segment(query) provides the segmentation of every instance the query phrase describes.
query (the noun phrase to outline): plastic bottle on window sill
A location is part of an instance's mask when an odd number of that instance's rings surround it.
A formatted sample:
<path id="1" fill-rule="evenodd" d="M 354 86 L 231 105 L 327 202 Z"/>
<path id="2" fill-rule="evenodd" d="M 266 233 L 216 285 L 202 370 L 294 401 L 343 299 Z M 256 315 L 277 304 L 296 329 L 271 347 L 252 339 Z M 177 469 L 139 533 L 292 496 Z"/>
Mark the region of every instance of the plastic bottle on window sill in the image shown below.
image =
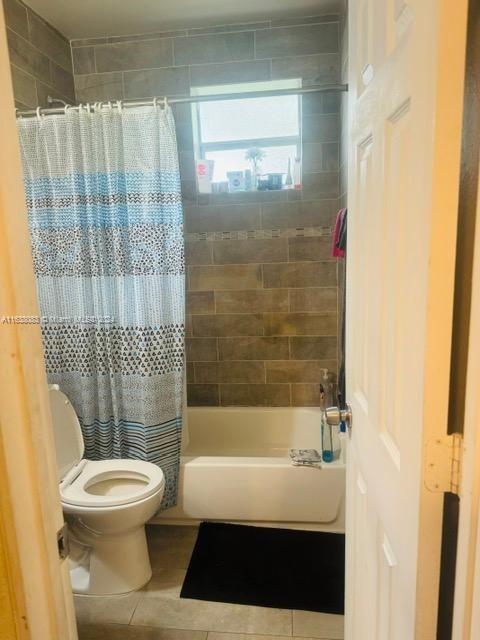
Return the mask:
<path id="1" fill-rule="evenodd" d="M 299 157 L 295 158 L 293 175 L 294 187 L 295 190 L 301 190 L 302 186 L 301 175 L 301 161 Z"/>

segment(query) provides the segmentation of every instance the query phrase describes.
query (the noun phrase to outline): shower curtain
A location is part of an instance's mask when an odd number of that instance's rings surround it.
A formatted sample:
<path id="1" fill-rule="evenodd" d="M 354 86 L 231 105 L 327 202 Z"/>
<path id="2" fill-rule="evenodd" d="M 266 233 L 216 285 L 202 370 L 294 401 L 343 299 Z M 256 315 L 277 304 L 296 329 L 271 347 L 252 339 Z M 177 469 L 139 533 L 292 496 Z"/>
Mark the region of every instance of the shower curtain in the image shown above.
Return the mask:
<path id="1" fill-rule="evenodd" d="M 161 466 L 166 482 L 162 508 L 175 505 L 181 440 L 184 355 L 184 257 L 183 220 L 175 130 L 172 110 L 157 105 L 133 109 L 104 107 L 66 109 L 63 115 L 18 119 L 34 265 L 37 281 L 48 382 L 57 383 L 70 399 L 80 419 L 87 458 L 95 460 L 120 457 L 147 460 Z"/>

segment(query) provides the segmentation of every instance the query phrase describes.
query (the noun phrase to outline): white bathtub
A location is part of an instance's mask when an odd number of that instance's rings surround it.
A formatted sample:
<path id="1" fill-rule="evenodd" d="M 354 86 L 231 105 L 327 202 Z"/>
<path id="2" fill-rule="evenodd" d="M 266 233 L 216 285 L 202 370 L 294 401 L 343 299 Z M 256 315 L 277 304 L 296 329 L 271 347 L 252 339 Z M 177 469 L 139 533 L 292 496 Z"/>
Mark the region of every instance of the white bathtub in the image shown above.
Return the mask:
<path id="1" fill-rule="evenodd" d="M 189 442 L 185 442 L 181 463 L 178 505 L 155 517 L 155 522 L 192 524 L 202 520 L 236 521 L 311 528 L 333 531 L 344 531 L 345 468 L 342 441 L 336 440 L 335 446 L 338 450 L 339 459 L 320 468 L 298 467 L 290 465 L 289 448 L 313 448 L 321 450 L 320 411 L 314 408 L 213 408 L 189 408 L 187 417 Z"/>

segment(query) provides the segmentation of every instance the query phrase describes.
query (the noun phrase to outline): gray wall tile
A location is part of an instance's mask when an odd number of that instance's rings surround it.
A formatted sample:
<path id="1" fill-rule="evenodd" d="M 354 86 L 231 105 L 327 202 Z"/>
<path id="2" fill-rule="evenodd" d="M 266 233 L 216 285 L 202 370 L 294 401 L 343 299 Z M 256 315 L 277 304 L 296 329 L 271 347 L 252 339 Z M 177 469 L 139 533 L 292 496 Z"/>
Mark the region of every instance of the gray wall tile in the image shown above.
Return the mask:
<path id="1" fill-rule="evenodd" d="M 328 336 L 308 336 L 303 337 L 291 337 L 290 342 L 291 358 L 295 360 L 323 360 L 336 359 L 337 353 L 337 338 Z"/>
<path id="2" fill-rule="evenodd" d="M 327 368 L 331 369 L 331 361 L 324 361 L 320 360 L 310 361 L 298 361 L 289 360 L 285 361 L 268 361 L 265 363 L 267 383 L 317 383 L 317 393 L 319 380 L 322 378 L 323 369 Z"/>
<path id="3" fill-rule="evenodd" d="M 299 288 L 290 290 L 290 311 L 295 312 L 337 312 L 337 287 L 320 287 L 316 288 L 312 287 L 307 289 L 303 289 Z"/>
<path id="4" fill-rule="evenodd" d="M 72 50 L 74 74 L 96 73 L 95 58 L 95 49 L 91 45 L 86 47 L 79 47 Z"/>
<path id="5" fill-rule="evenodd" d="M 265 367 L 263 361 L 222 361 L 216 362 L 195 363 L 195 380 L 200 383 L 265 383 Z"/>
<path id="6" fill-rule="evenodd" d="M 270 336 L 295 336 L 299 335 L 330 336 L 337 334 L 337 319 L 336 314 L 296 313 L 273 313 L 264 315 L 264 321 L 265 335 Z"/>
<path id="7" fill-rule="evenodd" d="M 191 337 L 186 339 L 186 359 L 191 362 L 204 361 L 213 361 L 217 360 L 217 338 L 197 338 Z"/>
<path id="8" fill-rule="evenodd" d="M 31 10 L 28 10 L 29 31 L 31 43 L 51 59 L 68 71 L 72 73 L 72 66 L 70 46 L 68 40 L 61 35 L 46 22 Z"/>
<path id="9" fill-rule="evenodd" d="M 337 199 L 313 201 L 298 201 L 286 203 L 270 204 L 262 204 L 262 229 L 310 227 L 315 226 L 329 226 L 333 224 L 337 206 Z"/>
<path id="10" fill-rule="evenodd" d="M 256 58 L 270 58 L 285 57 L 285 55 L 298 56 L 321 53 L 337 53 L 339 49 L 339 32 L 337 23 L 327 23 L 314 25 L 287 27 L 282 27 L 257 31 L 255 34 Z"/>
<path id="11" fill-rule="evenodd" d="M 336 262 L 299 262 L 285 264 L 281 263 L 277 264 L 264 264 L 263 271 L 264 286 L 268 288 L 296 288 L 330 286 L 336 286 Z"/>
<path id="12" fill-rule="evenodd" d="M 200 291 L 196 292 L 187 292 L 186 297 L 186 305 L 187 313 L 192 314 L 211 314 L 215 313 L 215 300 L 213 291 Z"/>
<path id="13" fill-rule="evenodd" d="M 219 360 L 283 360 L 289 358 L 289 342 L 287 337 L 228 337 L 228 338 L 218 338 Z"/>
<path id="14" fill-rule="evenodd" d="M 28 31 L 27 10 L 25 6 L 16 0 L 3 0 L 3 4 L 5 16 L 5 22 L 7 26 L 18 34 L 27 39 L 29 36 Z"/>
<path id="15" fill-rule="evenodd" d="M 87 74 L 75 77 L 75 84 L 77 101 L 82 103 L 89 102 L 114 100 L 123 98 L 123 85 L 121 72 L 111 72 L 113 73 L 93 74 Z"/>
<path id="16" fill-rule="evenodd" d="M 216 34 L 178 38 L 174 39 L 174 59 L 176 65 L 198 64 L 218 62 L 225 62 L 254 59 L 254 32 L 233 32 L 235 33 Z"/>
<path id="17" fill-rule="evenodd" d="M 237 264 L 257 262 L 259 263 L 287 261 L 287 241 L 284 237 L 276 239 L 258 239 L 236 240 L 226 240 L 213 242 L 213 255 L 215 264 Z"/>
<path id="18" fill-rule="evenodd" d="M 51 61 L 50 60 L 51 72 L 51 84 L 56 87 L 58 91 L 69 98 L 72 103 L 75 101 L 75 95 L 74 80 L 72 74 L 67 71 L 62 67 Z"/>
<path id="19" fill-rule="evenodd" d="M 245 313 L 241 314 L 196 315 L 192 317 L 193 337 L 251 336 L 262 336 L 264 332 L 263 327 L 263 318 L 262 314 L 250 314 Z"/>
<path id="20" fill-rule="evenodd" d="M 332 54 L 323 54 L 277 58 L 272 60 L 272 79 L 297 78 L 302 78 L 303 82 L 303 86 L 314 85 L 333 84 L 339 82 L 340 76 L 340 57 L 338 53 Z"/>
<path id="21" fill-rule="evenodd" d="M 271 71 L 271 66 L 270 61 L 260 60 L 261 61 L 238 62 L 219 63 L 209 64 L 196 64 L 191 67 L 191 86 L 206 86 L 215 84 L 249 82 L 266 80 L 270 79 Z"/>
<path id="22" fill-rule="evenodd" d="M 185 261 L 188 266 L 199 265 L 207 265 L 213 263 L 212 246 L 212 242 L 201 241 L 185 242 Z"/>
<path id="23" fill-rule="evenodd" d="M 146 98 L 154 96 L 175 95 L 187 95 L 189 92 L 189 78 L 188 67 L 179 67 L 175 68 L 166 68 L 145 70 L 129 71 L 124 72 L 125 94 L 125 98 Z"/>
<path id="24" fill-rule="evenodd" d="M 229 265 L 188 267 L 188 282 L 190 290 L 243 289 L 261 288 L 262 284 L 261 279 L 261 265 L 250 264 L 246 265 Z"/>
<path id="25" fill-rule="evenodd" d="M 47 83 L 51 82 L 50 67 L 50 62 L 49 58 L 41 53 L 26 40 L 7 28 L 8 45 L 11 63 L 35 77 Z"/>
<path id="26" fill-rule="evenodd" d="M 203 27 L 192 28 L 188 29 L 188 35 L 202 35 L 216 33 L 225 33 L 239 31 L 251 31 L 270 27 L 270 23 L 268 20 L 264 22 L 258 22 L 242 23 Z"/>
<path id="27" fill-rule="evenodd" d="M 302 198 L 309 200 L 319 200 L 325 198 L 329 199 L 338 198 L 340 185 L 339 184 L 339 170 L 330 172 L 324 171 L 317 173 L 304 173 L 302 177 Z"/>
<path id="28" fill-rule="evenodd" d="M 147 69 L 172 66 L 173 62 L 173 47 L 171 39 L 160 38 L 155 40 L 132 41 L 114 44 L 100 45 L 95 48 L 96 63 L 98 72 L 140 69 Z"/>
<path id="29" fill-rule="evenodd" d="M 332 259 L 332 238 L 329 234 L 324 236 L 300 236 L 288 238 L 289 261 L 293 262 L 314 261 L 320 261 Z"/>
<path id="30" fill-rule="evenodd" d="M 220 384 L 221 402 L 222 406 L 290 406 L 290 386 L 286 384 Z"/>
<path id="31" fill-rule="evenodd" d="M 218 385 L 212 384 L 187 384 L 187 390 L 188 404 L 191 406 L 219 406 L 219 389 Z"/>
<path id="32" fill-rule="evenodd" d="M 260 206 L 258 205 L 202 206 L 186 207 L 184 212 L 186 229 L 187 232 L 224 231 L 251 229 L 260 229 Z"/>
<path id="33" fill-rule="evenodd" d="M 37 106 L 37 98 L 35 80 L 32 76 L 24 72 L 20 69 L 12 65 L 11 71 L 14 94 L 16 99 L 27 107 L 32 108 Z"/>
<path id="34" fill-rule="evenodd" d="M 215 291 L 215 304 L 217 313 L 245 313 L 283 311 L 287 311 L 289 307 L 289 295 L 287 289 L 257 289 L 259 290 L 223 291 Z"/>
<path id="35" fill-rule="evenodd" d="M 340 137 L 339 122 L 339 118 L 337 114 L 326 114 L 324 115 L 310 115 L 304 116 L 303 121 L 302 136 L 303 142 L 338 142 Z"/>

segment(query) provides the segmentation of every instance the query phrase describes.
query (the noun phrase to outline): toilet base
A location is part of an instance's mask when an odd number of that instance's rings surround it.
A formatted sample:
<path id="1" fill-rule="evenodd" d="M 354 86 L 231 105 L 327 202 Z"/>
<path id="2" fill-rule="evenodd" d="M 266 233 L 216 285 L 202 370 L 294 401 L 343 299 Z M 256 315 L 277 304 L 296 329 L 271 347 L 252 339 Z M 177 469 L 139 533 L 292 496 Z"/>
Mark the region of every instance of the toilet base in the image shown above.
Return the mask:
<path id="1" fill-rule="evenodd" d="M 144 526 L 119 534 L 100 534 L 87 528 L 78 521 L 70 522 L 70 572 L 73 592 L 77 594 L 92 595 L 118 595 L 141 589 L 150 579 L 152 574 Z"/>

